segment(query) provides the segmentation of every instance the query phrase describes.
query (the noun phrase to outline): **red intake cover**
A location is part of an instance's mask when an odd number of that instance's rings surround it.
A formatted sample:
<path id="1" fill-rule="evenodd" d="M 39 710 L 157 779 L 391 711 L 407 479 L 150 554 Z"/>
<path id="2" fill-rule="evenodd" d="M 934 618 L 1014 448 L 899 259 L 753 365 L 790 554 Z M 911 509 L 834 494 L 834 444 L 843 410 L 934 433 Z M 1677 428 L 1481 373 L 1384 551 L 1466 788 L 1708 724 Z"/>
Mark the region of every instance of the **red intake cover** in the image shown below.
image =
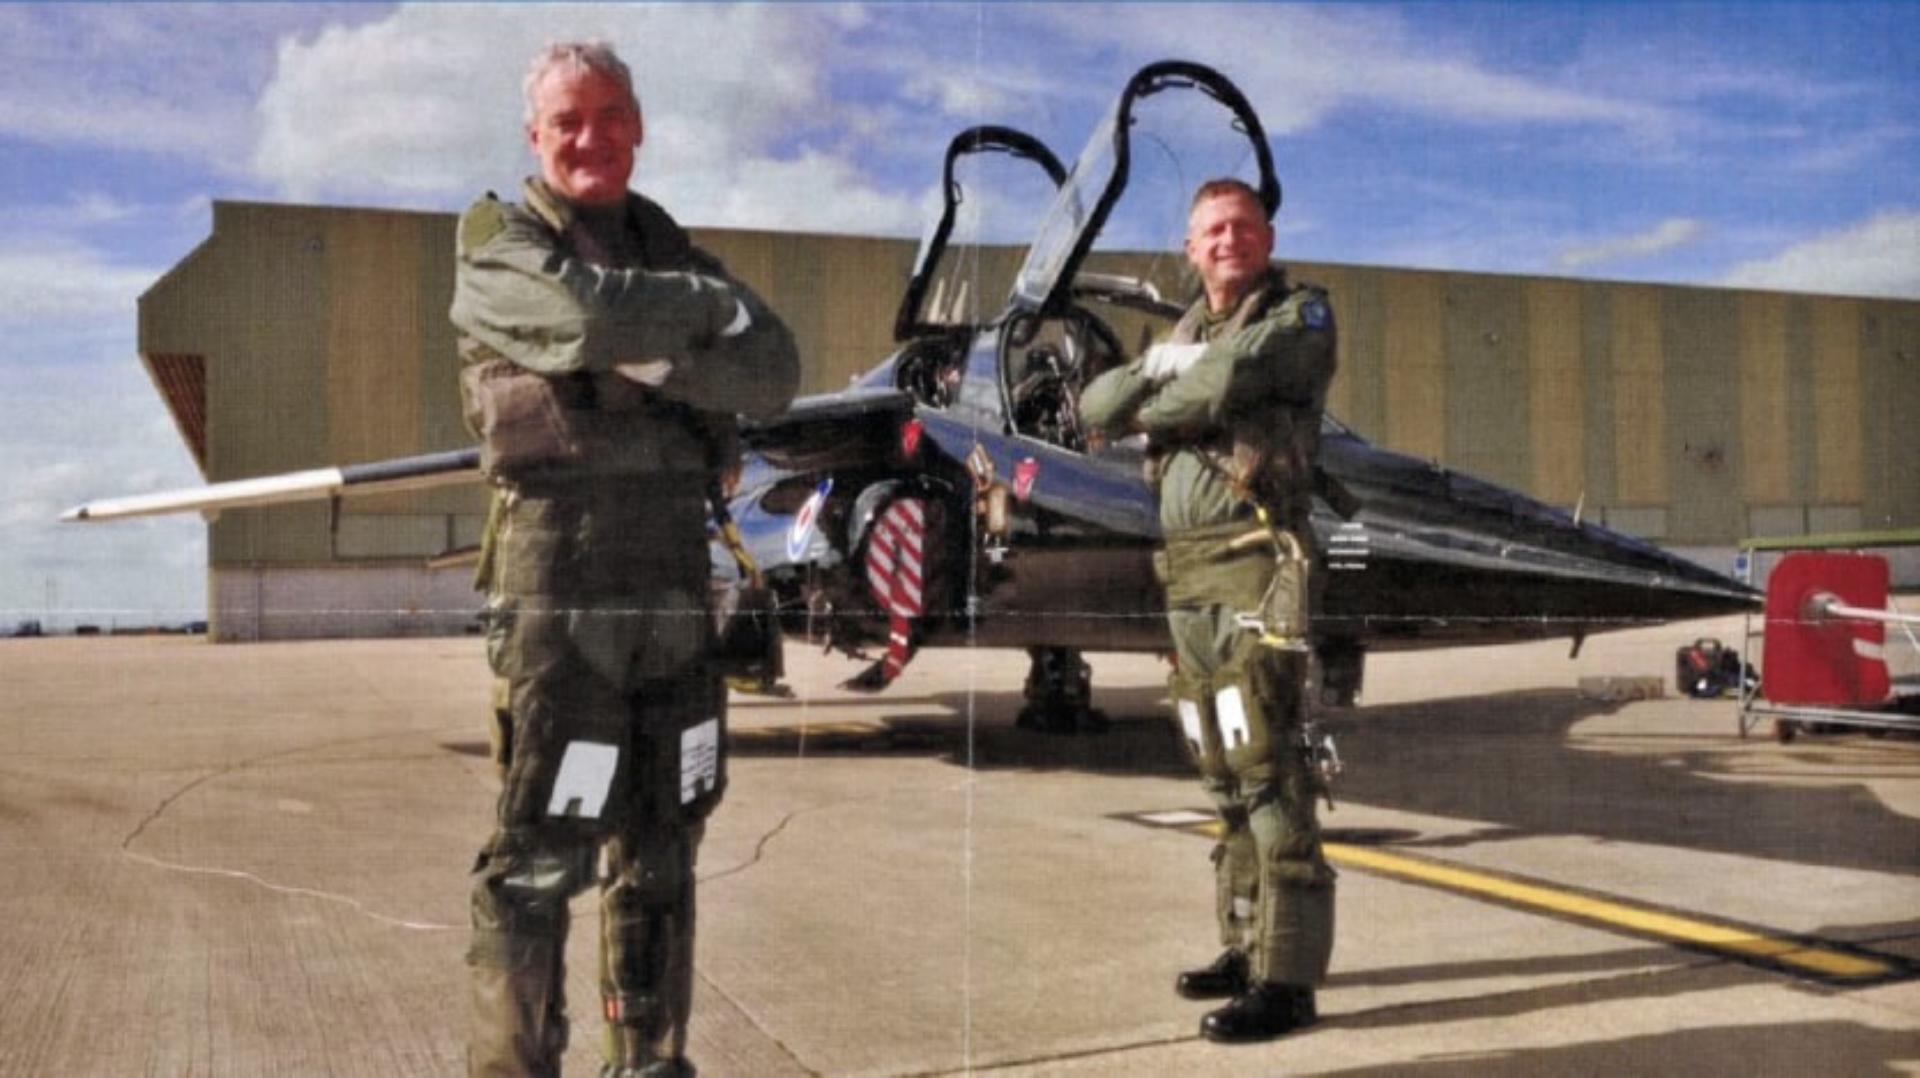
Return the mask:
<path id="1" fill-rule="evenodd" d="M 1794 705 L 1877 706 L 1887 701 L 1891 688 L 1884 653 L 1885 627 L 1883 623 L 1813 615 L 1812 610 L 1822 596 L 1832 596 L 1845 605 L 1869 609 L 1885 609 L 1889 590 L 1889 568 L 1884 558 L 1874 555 L 1801 552 L 1787 555 L 1771 573 L 1767 590 L 1762 694 L 1773 703 Z"/>

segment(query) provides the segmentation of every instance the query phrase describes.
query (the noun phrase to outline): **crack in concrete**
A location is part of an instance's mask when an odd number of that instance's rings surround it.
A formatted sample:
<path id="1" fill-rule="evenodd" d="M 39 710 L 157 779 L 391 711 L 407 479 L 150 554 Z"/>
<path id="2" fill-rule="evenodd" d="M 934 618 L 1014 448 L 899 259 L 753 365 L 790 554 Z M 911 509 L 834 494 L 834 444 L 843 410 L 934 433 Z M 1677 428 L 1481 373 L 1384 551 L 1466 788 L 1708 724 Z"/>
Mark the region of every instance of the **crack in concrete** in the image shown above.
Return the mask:
<path id="1" fill-rule="evenodd" d="M 787 812 L 757 840 L 752 855 L 744 861 L 725 869 L 697 878 L 697 883 L 715 882 L 738 874 L 759 864 L 772 840 L 781 834 L 789 824 L 798 818 L 837 808 L 885 801 L 910 793 L 917 795 L 925 794 L 924 790 L 891 791 L 860 797 L 845 798 Z M 937 788 L 940 792 L 950 792 L 965 785 L 965 781 Z"/>
<path id="2" fill-rule="evenodd" d="M 1142 1040 L 1114 1045 L 1050 1053 L 988 1063 L 972 1063 L 960 1068 L 907 1073 L 903 1078 L 943 1078 L 989 1071 L 996 1071 L 1075 1060 L 1084 1060 L 1142 1049 L 1200 1042 L 1198 1034 Z"/>
<path id="3" fill-rule="evenodd" d="M 143 853 L 122 849 L 122 856 L 137 863 L 160 869 L 194 875 L 204 875 L 245 881 L 275 893 L 297 897 L 312 898 L 343 905 L 373 920 L 390 926 L 419 931 L 441 931 L 464 930 L 465 925 L 410 920 L 391 917 L 373 910 L 357 899 L 347 895 L 316 889 L 275 883 L 247 871 L 165 861 Z"/>
<path id="4" fill-rule="evenodd" d="M 899 795 L 897 791 L 864 797 L 847 798 L 787 812 L 756 841 L 752 855 L 745 860 L 728 868 L 697 879 L 698 884 L 705 885 L 740 874 L 760 864 L 769 845 L 797 818 L 831 809 L 883 801 Z M 702 982 L 723 999 L 794 1066 L 809 1076 L 818 1076 L 825 1073 L 807 1065 L 764 1021 L 741 1001 L 728 992 L 696 964 L 696 973 Z M 944 789 L 959 788 L 957 783 Z M 925 791 L 912 791 L 917 794 Z"/>
<path id="5" fill-rule="evenodd" d="M 410 930 L 443 931 L 465 929 L 464 925 L 408 920 L 379 913 L 352 896 L 310 888 L 279 884 L 243 870 L 171 862 L 136 851 L 132 847 L 145 831 L 192 791 L 211 781 L 257 767 L 269 761 L 328 748 L 422 736 L 420 731 L 405 731 L 303 745 L 250 757 L 204 773 L 184 784 L 162 799 L 119 843 L 119 854 L 132 861 L 163 870 L 247 881 L 277 894 L 318 899 L 343 905 L 377 922 Z"/>
<path id="6" fill-rule="evenodd" d="M 708 975 L 696 969 L 699 979 L 725 1001 L 797 1068 L 812 1078 L 818 1078 L 823 1072 L 807 1066 L 785 1042 L 768 1028 L 765 1022 Z"/>
<path id="7" fill-rule="evenodd" d="M 759 864 L 768 845 L 798 816 L 829 807 L 822 805 L 814 809 L 798 810 L 786 813 L 774 826 L 757 840 L 752 855 L 746 860 L 724 870 L 716 872 L 704 877 L 697 877 L 697 882 L 703 884 L 718 881 L 743 872 Z"/>

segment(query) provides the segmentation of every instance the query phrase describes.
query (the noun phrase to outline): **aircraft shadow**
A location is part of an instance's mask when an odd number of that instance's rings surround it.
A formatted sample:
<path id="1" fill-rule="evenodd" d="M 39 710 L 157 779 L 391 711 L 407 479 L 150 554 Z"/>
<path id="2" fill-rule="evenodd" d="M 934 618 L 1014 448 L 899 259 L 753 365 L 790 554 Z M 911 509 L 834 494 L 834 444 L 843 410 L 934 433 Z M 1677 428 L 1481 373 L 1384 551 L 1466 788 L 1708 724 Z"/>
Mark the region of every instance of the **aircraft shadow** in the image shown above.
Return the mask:
<path id="1" fill-rule="evenodd" d="M 1364 987 L 1387 987 L 1504 977 L 1531 977 L 1573 974 L 1596 975 L 1612 974 L 1670 964 L 1675 959 L 1672 947 L 1648 944 L 1613 951 L 1575 954 L 1542 954 L 1523 958 L 1412 965 L 1360 970 L 1336 970 L 1327 977 L 1326 988 L 1330 990 Z"/>
<path id="2" fill-rule="evenodd" d="M 1804 1074 L 1895 1075 L 1910 1073 L 1905 1063 L 1913 1058 L 1914 1036 L 1910 1030 L 1879 1028 L 1853 1022 L 1829 1020 L 1766 1025 L 1738 1024 L 1683 1029 L 1624 1038 L 1594 1039 L 1540 1048 L 1439 1054 L 1429 1058 L 1394 1061 L 1390 1073 L 1450 1078 L 1503 1078 L 1513 1076 L 1611 1074 Z M 1576 1005 L 1610 997 L 1588 984 L 1570 988 L 1561 1003 Z M 1651 978 L 1627 976 L 1621 997 L 1643 998 Z M 1382 1073 L 1379 1067 L 1302 1071 L 1321 1076 Z M 1687 983 L 1692 978 L 1682 978 L 1674 994 L 1707 986 Z M 1329 1027 L 1353 1025 L 1349 1020 L 1335 1018 L 1322 1023 Z"/>
<path id="3" fill-rule="evenodd" d="M 1364 709 L 1337 723 L 1347 767 L 1339 785 L 1345 797 L 1370 805 L 1486 822 L 1490 826 L 1463 836 L 1425 840 L 1424 845 L 1442 846 L 1543 835 L 1588 835 L 1609 840 L 1641 842 L 1833 867 L 1920 873 L 1920 821 L 1889 810 L 1862 785 L 1808 787 L 1747 776 L 1737 783 L 1708 777 L 1725 766 L 1712 752 L 1679 747 L 1668 753 L 1617 754 L 1568 748 L 1567 735 L 1574 723 L 1618 706 L 1585 699 L 1570 690 L 1537 690 Z"/>
<path id="4" fill-rule="evenodd" d="M 1577 722 L 1624 706 L 1583 698 L 1572 690 L 1542 689 L 1372 707 L 1330 716 L 1346 766 L 1335 798 L 1395 810 L 1483 822 L 1484 826 L 1462 835 L 1423 839 L 1396 836 L 1398 845 L 1444 847 L 1549 835 L 1579 835 L 1760 857 L 1808 865 L 1920 874 L 1920 821 L 1889 810 L 1862 785 L 1807 787 L 1748 774 L 1736 783 L 1709 777 L 1724 765 L 1712 753 L 1677 745 L 1671 752 L 1621 754 L 1570 749 L 1567 734 Z M 1096 693 L 1096 704 L 1112 717 L 1112 727 L 1101 734 L 1050 735 L 1017 728 L 1012 722 L 1022 703 L 1019 692 L 939 694 L 927 710 L 874 722 L 866 734 L 812 735 L 806 752 L 934 755 L 983 770 L 1018 769 L 1184 777 L 1193 773 L 1157 686 Z M 733 751 L 746 756 L 794 755 L 799 742 L 791 735 L 734 740 Z M 1204 804 L 1196 786 L 1193 806 Z M 1323 821 L 1337 830 L 1336 815 Z"/>
<path id="5" fill-rule="evenodd" d="M 1476 996 L 1403 1003 L 1323 1016 L 1327 1027 L 1361 1029 L 1507 1018 L 1529 1013 L 1620 1000 L 1667 998 L 1725 989 L 1758 979 L 1777 980 L 1778 972 L 1704 956 L 1669 965 L 1674 952 L 1654 945 L 1583 955 L 1544 955 L 1514 960 L 1427 964 L 1336 973 L 1329 978 L 1328 989 L 1440 983 L 1493 977 L 1591 974 L 1595 976 L 1547 987 L 1534 986 Z M 1744 1033 L 1777 1032 L 1781 1026 L 1694 1029 L 1647 1037 L 1572 1044 L 1502 1056 L 1420 1060 L 1395 1066 L 1437 1075 L 1619 1073 L 1667 1073 L 1662 1061 L 1688 1060 L 1690 1065 L 1743 1057 L 1768 1061 L 1766 1073 L 1906 1073 L 1885 1067 L 1891 1060 L 1910 1059 L 1914 1044 L 1911 1031 L 1887 1031 L 1901 1046 L 1860 1038 L 1870 1030 L 1842 1023 L 1811 1023 L 1801 1028 L 1818 1038 L 1811 1057 L 1808 1044 L 1791 1039 L 1769 1048 L 1744 1041 Z M 1852 939 L 1896 964 L 1895 980 L 1912 977 L 1914 953 L 1920 950 L 1920 920 L 1864 926 L 1829 926 L 1814 933 L 1826 940 Z M 1849 990 L 1845 987 L 1803 980 L 1792 985 L 1796 991 L 1822 995 Z M 1772 1064 L 1804 1056 L 1812 1061 L 1808 1067 Z M 1634 1059 L 1653 1064 L 1650 1068 L 1634 1066 Z"/>
<path id="6" fill-rule="evenodd" d="M 743 757 L 779 757 L 799 754 L 870 755 L 902 754 L 939 756 L 957 764 L 971 758 L 975 767 L 986 769 L 1069 770 L 1108 774 L 1191 775 L 1192 769 L 1171 720 L 1165 716 L 1165 691 L 1156 687 L 1099 691 L 1095 704 L 1112 717 L 1108 728 L 1095 734 L 1049 734 L 1018 728 L 1014 721 L 1024 702 L 1019 691 L 940 693 L 925 697 L 879 697 L 893 707 L 910 706 L 915 710 L 847 723 L 829 722 L 814 726 L 792 725 L 747 730 L 737 726 L 730 731 L 729 752 Z M 754 702 L 760 708 L 795 706 L 792 701 Z"/>

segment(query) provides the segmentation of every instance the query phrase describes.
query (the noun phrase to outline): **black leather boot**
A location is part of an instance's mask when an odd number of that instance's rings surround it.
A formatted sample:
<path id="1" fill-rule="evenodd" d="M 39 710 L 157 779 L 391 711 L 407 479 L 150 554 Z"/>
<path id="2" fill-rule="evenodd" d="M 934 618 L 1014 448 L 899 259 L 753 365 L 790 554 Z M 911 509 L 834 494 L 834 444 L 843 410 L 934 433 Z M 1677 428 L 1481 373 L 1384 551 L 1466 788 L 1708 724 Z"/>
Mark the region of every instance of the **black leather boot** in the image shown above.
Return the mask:
<path id="1" fill-rule="evenodd" d="M 603 1063 L 599 1078 L 695 1078 L 697 1070 L 691 1063 L 683 1059 L 655 1060 L 645 1064 L 623 1065 L 617 1066 L 611 1063 Z"/>
<path id="2" fill-rule="evenodd" d="M 1253 984 L 1227 1005 L 1204 1016 L 1201 1022 L 1201 1034 L 1208 1040 L 1220 1043 L 1241 1043 L 1271 1040 L 1312 1024 L 1317 1020 L 1317 1010 L 1313 988 L 1261 982 Z"/>
<path id="3" fill-rule="evenodd" d="M 1197 1000 L 1226 998 L 1240 995 L 1248 988 L 1248 961 L 1246 955 L 1233 949 L 1224 950 L 1209 966 L 1181 972 L 1176 979 L 1176 992 L 1183 997 Z"/>

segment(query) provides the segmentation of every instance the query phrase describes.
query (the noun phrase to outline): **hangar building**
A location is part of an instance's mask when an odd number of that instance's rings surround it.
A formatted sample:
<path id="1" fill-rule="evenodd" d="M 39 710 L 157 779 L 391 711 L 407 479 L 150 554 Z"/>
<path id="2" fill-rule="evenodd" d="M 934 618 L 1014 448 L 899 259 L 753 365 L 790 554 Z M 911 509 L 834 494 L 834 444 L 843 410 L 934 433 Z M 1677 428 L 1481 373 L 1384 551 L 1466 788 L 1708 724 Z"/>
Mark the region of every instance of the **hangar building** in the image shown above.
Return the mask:
<path id="1" fill-rule="evenodd" d="M 1910 434 L 1920 410 L 1920 302 L 1297 262 L 1292 276 L 1329 287 L 1341 320 L 1341 368 L 1332 390 L 1331 410 L 1369 439 L 1520 490 L 1725 569 L 1742 537 L 1920 527 L 1920 471 Z M 446 319 L 452 284 L 453 215 L 218 200 L 211 235 L 139 300 L 139 355 L 208 482 L 463 447 L 471 442 L 459 415 L 453 333 Z M 476 542 L 486 507 L 477 486 L 349 499 L 338 503 L 226 511 L 209 526 L 209 631 L 219 640 L 461 632 L 473 624 L 477 603 L 466 566 L 435 568 L 434 557 Z M 833 389 L 883 357 L 916 246 L 907 240 L 695 228 L 695 239 L 770 300 L 798 335 L 805 393 Z M 1162 253 L 1109 257 L 1105 268 L 1158 273 L 1174 261 Z"/>

